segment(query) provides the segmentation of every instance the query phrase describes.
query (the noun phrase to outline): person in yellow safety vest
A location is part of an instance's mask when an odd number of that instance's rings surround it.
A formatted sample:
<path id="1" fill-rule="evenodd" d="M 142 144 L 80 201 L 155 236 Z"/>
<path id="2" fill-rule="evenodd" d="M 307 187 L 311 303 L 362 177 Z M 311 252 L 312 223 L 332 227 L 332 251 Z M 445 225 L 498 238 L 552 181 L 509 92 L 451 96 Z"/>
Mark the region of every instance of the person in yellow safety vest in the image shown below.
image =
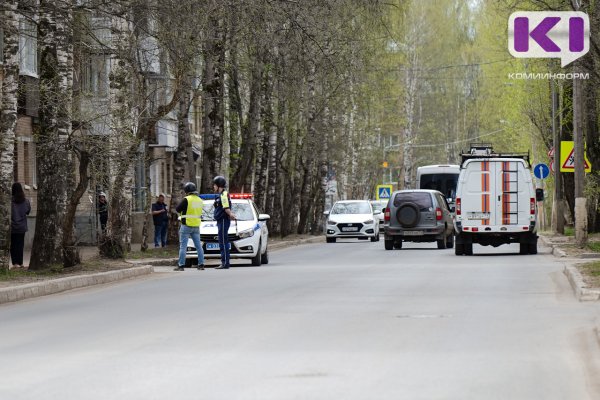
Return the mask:
<path id="1" fill-rule="evenodd" d="M 180 225 L 179 236 L 180 244 L 178 266 L 173 270 L 178 271 L 184 271 L 188 238 L 192 239 L 196 248 L 198 256 L 197 265 L 197 270 L 204 270 L 204 255 L 200 238 L 200 226 L 203 207 L 203 201 L 198 195 L 196 185 L 191 182 L 187 182 L 184 186 L 184 191 L 186 195 L 179 205 L 177 205 L 176 210 L 180 215 L 181 227 Z"/>

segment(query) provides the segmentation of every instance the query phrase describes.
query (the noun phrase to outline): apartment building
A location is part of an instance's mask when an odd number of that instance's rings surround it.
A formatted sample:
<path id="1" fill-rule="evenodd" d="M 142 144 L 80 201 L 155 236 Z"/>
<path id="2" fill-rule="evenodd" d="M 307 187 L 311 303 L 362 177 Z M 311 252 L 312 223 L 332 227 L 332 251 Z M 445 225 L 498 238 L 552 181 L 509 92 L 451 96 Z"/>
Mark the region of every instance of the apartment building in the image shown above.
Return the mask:
<path id="1" fill-rule="evenodd" d="M 111 121 L 109 98 L 109 79 L 114 60 L 110 49 L 111 39 L 111 18 L 88 11 L 78 11 L 75 15 L 74 47 L 73 126 L 75 135 L 92 135 L 102 140 L 110 137 Z M 15 180 L 22 183 L 32 204 L 32 211 L 29 218 L 29 231 L 26 237 L 26 247 L 30 247 L 34 236 L 37 208 L 36 156 L 34 133 L 38 127 L 39 89 L 37 30 L 34 18 L 22 18 L 19 24 L 19 48 L 20 70 L 18 111 L 14 163 Z M 140 223 L 145 215 L 144 208 L 146 196 L 155 197 L 163 193 L 170 197 L 173 173 L 173 154 L 177 149 L 178 120 L 176 108 L 156 124 L 154 138 L 142 145 L 151 147 L 150 174 L 150 187 L 146 187 L 145 161 L 142 150 L 132 166 L 135 179 L 132 207 L 134 226 L 133 242 L 140 240 Z M 78 241 L 83 244 L 96 244 L 99 225 L 96 209 L 97 194 L 102 191 L 111 196 L 110 156 L 106 154 L 93 154 L 90 170 L 91 180 L 87 193 L 81 200 L 77 211 L 76 224 Z M 166 103 L 172 96 L 171 78 L 158 45 L 151 35 L 141 41 L 140 62 L 148 84 L 149 104 L 152 109 Z M 196 100 L 190 113 L 189 122 L 192 134 L 192 143 L 201 143 L 200 103 Z M 0 63 L 2 52 L 3 35 L 0 29 Z M 198 148 L 194 145 L 195 160 L 200 155 Z M 150 25 L 146 32 L 153 31 Z"/>

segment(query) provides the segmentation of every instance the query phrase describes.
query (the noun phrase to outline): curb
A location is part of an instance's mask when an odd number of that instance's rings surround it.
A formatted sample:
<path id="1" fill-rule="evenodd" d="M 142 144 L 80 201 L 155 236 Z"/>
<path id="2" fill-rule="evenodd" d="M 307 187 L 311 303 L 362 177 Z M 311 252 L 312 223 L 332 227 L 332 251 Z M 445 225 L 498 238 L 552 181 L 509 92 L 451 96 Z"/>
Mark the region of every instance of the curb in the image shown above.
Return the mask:
<path id="1" fill-rule="evenodd" d="M 275 251 L 283 249 L 290 247 L 302 245 L 304 244 L 319 243 L 323 241 L 324 236 L 322 235 L 296 241 L 282 241 L 274 243 L 269 245 L 269 251 Z M 139 265 L 139 264 L 162 267 L 167 266 L 177 266 L 178 262 L 178 258 L 166 258 L 162 259 L 151 259 L 129 260 L 125 261 L 135 265 Z"/>
<path id="2" fill-rule="evenodd" d="M 119 270 L 86 275 L 81 275 L 56 279 L 0 289 L 0 304 L 18 301 L 62 292 L 74 289 L 113 282 L 136 277 L 153 273 L 153 267 L 147 265 L 143 266 Z"/>
<path id="3" fill-rule="evenodd" d="M 322 242 L 325 236 L 320 235 L 309 238 L 296 241 L 287 241 L 277 242 L 269 246 L 269 250 L 280 250 L 289 247 L 298 246 L 298 245 L 318 243 Z"/>
<path id="4" fill-rule="evenodd" d="M 563 272 L 566 276 L 571 286 L 575 293 L 576 297 L 579 301 L 596 301 L 600 300 L 600 289 L 591 289 L 587 288 L 582 276 L 578 270 L 572 265 L 565 265 Z M 596 334 L 599 334 L 598 330 Z"/>
<path id="5" fill-rule="evenodd" d="M 582 261 L 578 262 L 572 262 L 569 264 L 565 264 L 563 272 L 566 276 L 573 290 L 576 297 L 580 302 L 587 301 L 596 301 L 600 300 L 600 289 L 588 289 L 581 274 L 575 265 L 582 263 Z M 540 236 L 545 245 L 551 248 L 552 250 L 551 254 L 557 257 L 563 258 L 567 256 L 566 252 L 559 248 L 558 245 L 550 243 L 545 237 Z M 594 257 L 589 257 L 587 252 L 579 258 L 583 259 L 596 258 Z M 599 327 L 596 327 L 595 331 L 600 343 L 600 334 Z"/>
<path id="6" fill-rule="evenodd" d="M 546 237 L 539 235 L 539 239 L 540 238 L 544 244 L 544 245 L 551 248 L 551 254 L 555 256 L 556 257 L 567 257 L 567 256 L 566 252 L 561 249 L 555 244 L 552 243 L 548 241 Z"/>

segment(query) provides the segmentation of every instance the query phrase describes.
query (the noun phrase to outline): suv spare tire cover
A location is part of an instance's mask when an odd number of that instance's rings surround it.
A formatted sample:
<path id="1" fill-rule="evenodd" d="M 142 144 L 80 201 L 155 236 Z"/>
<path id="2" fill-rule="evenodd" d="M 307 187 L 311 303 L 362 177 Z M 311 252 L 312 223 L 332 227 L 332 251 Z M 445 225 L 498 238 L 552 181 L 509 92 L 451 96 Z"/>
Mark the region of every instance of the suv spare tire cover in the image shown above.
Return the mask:
<path id="1" fill-rule="evenodd" d="M 407 228 L 411 228 L 417 225 L 420 218 L 420 214 L 419 207 L 414 203 L 408 203 L 401 204 L 396 213 L 397 220 L 403 227 Z"/>

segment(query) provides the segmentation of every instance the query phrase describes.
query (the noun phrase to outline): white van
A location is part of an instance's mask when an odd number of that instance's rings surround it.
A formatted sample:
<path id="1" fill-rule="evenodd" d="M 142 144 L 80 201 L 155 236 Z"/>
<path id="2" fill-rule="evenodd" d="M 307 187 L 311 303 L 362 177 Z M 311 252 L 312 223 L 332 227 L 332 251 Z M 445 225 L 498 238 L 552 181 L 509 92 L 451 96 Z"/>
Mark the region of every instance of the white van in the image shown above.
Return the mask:
<path id="1" fill-rule="evenodd" d="M 460 171 L 460 165 L 429 165 L 420 167 L 417 170 L 417 189 L 427 189 L 436 190 L 444 194 L 444 195 L 448 200 L 449 204 L 453 209 L 457 183 Z"/>
<path id="2" fill-rule="evenodd" d="M 456 236 L 455 243 L 455 255 L 473 255 L 473 242 L 486 246 L 490 245 L 495 247 L 509 243 L 520 243 L 520 254 L 537 254 L 537 220 L 536 195 L 527 157 L 520 158 L 488 152 L 487 156 L 479 157 L 475 154 L 463 158 L 457 187 L 454 224 Z"/>

